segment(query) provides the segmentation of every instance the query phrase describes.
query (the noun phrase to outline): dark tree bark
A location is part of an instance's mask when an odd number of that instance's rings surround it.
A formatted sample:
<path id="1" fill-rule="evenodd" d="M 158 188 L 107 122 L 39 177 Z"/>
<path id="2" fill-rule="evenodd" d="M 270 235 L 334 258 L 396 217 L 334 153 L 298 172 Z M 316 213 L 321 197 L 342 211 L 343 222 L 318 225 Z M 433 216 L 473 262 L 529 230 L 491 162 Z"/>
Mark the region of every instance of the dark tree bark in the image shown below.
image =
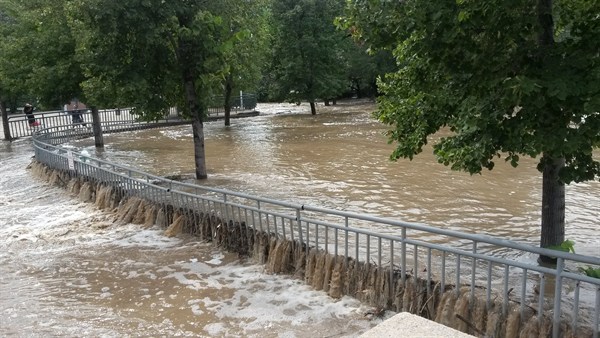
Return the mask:
<path id="1" fill-rule="evenodd" d="M 4 100 L 0 100 L 0 109 L 2 118 L 2 122 L 4 133 L 4 139 L 9 141 L 12 140 L 11 133 L 10 135 L 10 130 L 8 120 L 8 113 L 6 107 L 6 103 Z"/>
<path id="2" fill-rule="evenodd" d="M 96 106 L 92 106 L 91 108 L 92 122 L 93 131 L 95 142 L 95 147 L 98 148 L 104 148 L 103 134 L 100 122 L 100 119 L 98 110 Z"/>
<path id="3" fill-rule="evenodd" d="M 563 157 L 558 159 L 548 159 L 543 172 L 542 205 L 542 213 L 541 236 L 540 246 L 545 248 L 547 247 L 559 245 L 564 242 L 565 226 L 565 184 L 559 180 L 559 173 L 566 163 Z M 556 259 L 542 255 L 539 259 L 543 262 L 552 262 Z"/>
<path id="4" fill-rule="evenodd" d="M 196 179 L 207 179 L 207 174 L 205 162 L 205 142 L 204 133 L 203 122 L 200 116 L 195 115 L 192 122 L 194 145 L 195 158 L 196 170 Z"/>
<path id="5" fill-rule="evenodd" d="M 544 153 L 544 158 L 542 204 L 542 218 L 540 246 L 544 247 L 557 246 L 564 242 L 565 214 L 565 188 L 564 183 L 560 181 L 559 173 L 565 164 L 565 159 L 558 157 L 551 157 Z M 538 37 L 539 47 L 539 57 L 542 68 L 554 44 L 553 18 L 552 11 L 552 0 L 538 0 L 537 8 L 539 27 Z M 553 258 L 541 255 L 539 258 L 543 262 L 552 262 L 556 260 Z"/>
<path id="6" fill-rule="evenodd" d="M 312 115 L 316 115 L 316 106 L 314 101 L 310 101 L 311 113 Z"/>
<path id="7" fill-rule="evenodd" d="M 233 76 L 231 71 L 227 76 L 225 82 L 224 102 L 225 122 L 225 126 L 230 126 L 231 103 L 231 98 L 233 87 Z"/>
<path id="8" fill-rule="evenodd" d="M 203 115 L 198 100 L 195 85 L 194 77 L 189 74 L 193 73 L 189 70 L 185 71 L 184 82 L 185 94 L 189 109 L 192 116 L 192 126 L 193 132 L 195 168 L 196 179 L 206 179 L 207 175 L 205 161 L 205 149 L 203 123 Z"/>

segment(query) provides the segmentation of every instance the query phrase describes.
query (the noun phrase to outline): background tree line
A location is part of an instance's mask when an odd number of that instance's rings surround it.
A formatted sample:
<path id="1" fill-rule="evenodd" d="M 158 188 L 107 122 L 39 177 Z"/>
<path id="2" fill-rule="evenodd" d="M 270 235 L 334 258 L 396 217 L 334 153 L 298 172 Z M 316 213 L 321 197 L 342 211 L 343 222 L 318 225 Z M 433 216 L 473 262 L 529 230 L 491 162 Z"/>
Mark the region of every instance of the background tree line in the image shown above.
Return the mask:
<path id="1" fill-rule="evenodd" d="M 146 113 L 161 113 L 166 107 L 176 105 L 188 113 L 190 106 L 184 97 L 187 92 L 182 78 L 192 76 L 201 105 L 206 105 L 211 97 L 229 98 L 240 90 L 257 93 L 260 101 L 304 101 L 329 100 L 348 96 L 371 97 L 376 94 L 376 78 L 395 68 L 391 52 L 381 51 L 369 56 L 365 45 L 352 39 L 348 32 L 337 29 L 334 20 L 343 13 L 345 0 L 256 0 L 190 1 L 126 0 L 117 2 L 97 0 L 0 0 L 0 99 L 12 110 L 26 101 L 33 101 L 42 109 L 57 109 L 74 97 L 101 107 L 133 106 Z"/>

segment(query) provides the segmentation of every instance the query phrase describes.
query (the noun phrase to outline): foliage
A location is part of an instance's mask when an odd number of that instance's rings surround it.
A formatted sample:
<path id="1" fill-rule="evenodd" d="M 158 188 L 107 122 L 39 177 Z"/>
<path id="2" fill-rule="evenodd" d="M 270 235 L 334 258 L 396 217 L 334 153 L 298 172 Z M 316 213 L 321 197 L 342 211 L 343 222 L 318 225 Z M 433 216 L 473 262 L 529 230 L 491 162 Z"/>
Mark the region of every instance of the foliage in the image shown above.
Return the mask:
<path id="1" fill-rule="evenodd" d="M 229 47 L 223 39 L 222 18 L 214 13 L 215 10 L 202 2 L 192 1 L 124 0 L 118 2 L 106 0 L 85 0 L 72 3 L 69 15 L 70 25 L 78 38 L 77 52 L 83 62 L 86 79 L 81 85 L 93 101 L 102 106 L 135 106 L 146 118 L 151 119 L 163 113 L 171 106 L 182 107 L 187 115 L 194 115 L 185 99 L 182 78 L 187 71 L 193 79 L 202 102 L 206 102 L 223 75 L 224 69 L 222 57 L 224 48 Z"/>
<path id="2" fill-rule="evenodd" d="M 347 65 L 346 67 L 347 77 L 350 83 L 350 90 L 352 94 L 361 97 L 367 96 L 372 97 L 376 96 L 377 92 L 377 79 L 397 69 L 393 57 L 389 51 L 384 50 L 376 51 L 370 54 L 365 45 L 347 39 L 346 47 L 344 53 Z"/>
<path id="3" fill-rule="evenodd" d="M 600 279 L 600 268 L 594 268 L 589 266 L 585 268 L 580 268 L 580 270 L 588 276 L 591 277 Z"/>
<path id="4" fill-rule="evenodd" d="M 341 0 L 275 0 L 273 4 L 273 16 L 275 37 L 273 53 L 274 62 L 273 69 L 275 75 L 272 89 L 274 96 L 291 102 L 305 100 L 312 102 L 319 98 L 326 99 L 335 97 L 345 90 L 348 85 L 344 70 L 345 59 L 341 42 L 345 39 L 344 33 L 335 29 L 334 19 L 341 11 Z"/>
<path id="5" fill-rule="evenodd" d="M 416 1 L 350 0 L 347 4 L 347 16 L 340 21 L 351 32 L 374 48 L 392 50 L 399 70 L 380 80 L 377 118 L 392 127 L 387 133 L 390 143 L 397 143 L 390 159 L 409 158 L 420 153 L 429 141 L 434 140 L 433 149 L 439 163 L 474 174 L 494 167 L 497 158 L 502 158 L 516 168 L 522 156 L 539 157 L 537 168 L 543 173 L 541 232 L 540 246 L 547 247 L 564 242 L 565 184 L 600 178 L 600 161 L 594 158 L 593 150 L 600 147 L 600 26 L 600 2 L 593 0 L 580 0 L 565 2 L 515 0 L 500 2 L 489 0 L 447 0 L 439 2 Z M 440 137 L 431 137 L 440 131 Z M 543 261 L 551 258 L 541 256 Z"/>
<path id="6" fill-rule="evenodd" d="M 78 97 L 82 94 L 79 84 L 83 78 L 80 65 L 75 58 L 75 42 L 66 23 L 63 1 L 40 0 L 23 2 L 11 0 L 3 0 L 1 4 L 3 9 L 11 20 L 3 22 L 4 34 L 0 41 L 1 47 L 4 53 L 0 66 L 3 82 L 7 83 L 6 87 L 11 89 L 13 95 L 34 97 L 44 107 L 53 109 L 59 107 L 74 97 Z"/>
<path id="7" fill-rule="evenodd" d="M 600 162 L 593 159 L 593 149 L 600 147 L 600 47 L 599 2 L 586 0 L 557 3 L 554 8 L 555 42 L 551 49 L 539 45 L 541 30 L 535 1 L 451 1 L 433 2 L 421 1 L 399 2 L 355 0 L 349 2 L 345 26 L 373 47 L 393 50 L 399 69 L 380 82 L 381 95 L 377 115 L 381 121 L 392 126 L 388 134 L 390 142 L 398 142 L 392 158 L 411 158 L 422 151 L 430 136 L 442 128 L 450 131 L 449 135 L 441 138 L 434 144 L 434 151 L 440 163 L 474 174 L 494 167 L 495 158 L 503 158 L 516 167 L 521 156 L 548 155 L 540 158 L 540 171 L 548 159 L 565 158 L 566 164 L 560 175 L 564 183 L 595 179 L 600 173 Z"/>
<path id="8" fill-rule="evenodd" d="M 232 43 L 232 48 L 228 49 L 225 55 L 225 60 L 227 67 L 227 75 L 231 74 L 231 78 L 234 83 L 233 90 L 255 91 L 258 85 L 268 52 L 268 45 L 270 34 L 269 20 L 270 16 L 270 11 L 269 0 L 240 1 L 220 2 L 225 7 L 220 11 L 227 14 L 223 18 L 228 37 Z"/>
<path id="9" fill-rule="evenodd" d="M 549 246 L 548 249 L 556 250 L 560 251 L 565 252 L 575 253 L 574 244 L 576 244 L 572 241 L 570 240 L 566 240 L 559 245 L 553 246 Z"/>
<path id="10" fill-rule="evenodd" d="M 570 240 L 565 240 L 564 242 L 559 245 L 555 246 L 552 246 L 548 247 L 549 249 L 556 250 L 564 252 L 575 253 L 574 242 Z M 594 268 L 590 266 L 585 267 L 587 268 L 579 267 L 579 270 L 585 274 L 590 277 L 596 278 L 600 278 L 600 268 Z"/>

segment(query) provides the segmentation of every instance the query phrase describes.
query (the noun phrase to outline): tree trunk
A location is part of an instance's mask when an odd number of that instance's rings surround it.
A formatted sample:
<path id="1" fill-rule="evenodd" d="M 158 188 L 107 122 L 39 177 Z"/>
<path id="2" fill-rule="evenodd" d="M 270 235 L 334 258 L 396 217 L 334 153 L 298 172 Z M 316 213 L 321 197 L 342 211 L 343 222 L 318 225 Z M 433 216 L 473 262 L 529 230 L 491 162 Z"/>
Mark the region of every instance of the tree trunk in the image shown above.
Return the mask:
<path id="1" fill-rule="evenodd" d="M 96 106 L 92 106 L 91 108 L 92 122 L 93 131 L 95 142 L 95 147 L 98 148 L 103 148 L 104 146 L 103 135 L 101 126 L 100 121 L 101 123 L 98 110 Z"/>
<path id="2" fill-rule="evenodd" d="M 543 184 L 542 203 L 542 219 L 540 247 L 547 247 L 559 245 L 564 241 L 565 213 L 565 188 L 564 183 L 559 180 L 559 173 L 565 164 L 565 158 L 553 158 L 544 154 Z M 538 53 L 541 67 L 546 67 L 546 59 L 554 45 L 554 38 L 552 0 L 538 0 L 537 5 L 538 22 L 539 24 L 538 39 L 539 47 Z M 546 256 L 540 255 L 539 260 L 542 262 L 552 262 L 556 260 Z"/>
<path id="3" fill-rule="evenodd" d="M 329 100 L 325 100 L 324 103 L 325 106 L 329 106 L 330 105 Z"/>
<path id="4" fill-rule="evenodd" d="M 564 242 L 565 224 L 565 184 L 559 180 L 559 173 L 566 163 L 564 158 L 558 159 L 549 159 L 544 167 L 543 174 L 542 203 L 542 213 L 541 236 L 540 246 L 544 248 L 559 245 Z M 555 259 L 545 256 L 540 256 L 541 262 L 553 262 Z"/>
<path id="5" fill-rule="evenodd" d="M 198 62 L 191 46 L 193 42 L 180 38 L 178 44 L 176 51 L 179 65 L 181 70 L 181 77 L 183 86 L 185 102 L 192 119 L 192 125 L 194 148 L 195 174 L 196 179 L 206 179 L 207 175 L 205 161 L 205 151 L 203 123 L 206 106 L 205 102 L 200 102 L 197 92 L 196 87 L 197 72 L 195 68 Z M 187 12 L 179 16 L 180 26 L 187 27 L 191 24 L 191 18 Z"/>
<path id="6" fill-rule="evenodd" d="M 10 130 L 8 120 L 8 113 L 6 107 L 6 103 L 4 100 L 0 100 L 0 109 L 2 118 L 2 122 L 4 133 L 4 139 L 8 141 L 12 140 L 11 133 L 10 135 Z"/>
<path id="7" fill-rule="evenodd" d="M 196 169 L 196 179 L 207 179 L 207 174 L 205 162 L 205 148 L 204 135 L 203 122 L 200 116 L 196 114 L 192 121 L 193 134 L 194 144 L 194 149 Z"/>
<path id="8" fill-rule="evenodd" d="M 314 101 L 310 101 L 311 114 L 314 115 L 316 115 L 316 106 Z"/>
<path id="9" fill-rule="evenodd" d="M 230 73 L 226 78 L 225 83 L 224 102 L 225 122 L 225 126 L 230 126 L 231 101 L 231 97 L 233 88 L 232 81 L 233 83 L 232 73 Z"/>
<path id="10" fill-rule="evenodd" d="M 194 154 L 196 179 L 206 179 L 207 175 L 205 161 L 205 146 L 204 142 L 203 119 L 204 118 L 202 108 L 198 101 L 198 97 L 196 91 L 193 70 L 187 69 L 183 71 L 185 96 L 192 119 L 192 123 L 194 147 Z"/>

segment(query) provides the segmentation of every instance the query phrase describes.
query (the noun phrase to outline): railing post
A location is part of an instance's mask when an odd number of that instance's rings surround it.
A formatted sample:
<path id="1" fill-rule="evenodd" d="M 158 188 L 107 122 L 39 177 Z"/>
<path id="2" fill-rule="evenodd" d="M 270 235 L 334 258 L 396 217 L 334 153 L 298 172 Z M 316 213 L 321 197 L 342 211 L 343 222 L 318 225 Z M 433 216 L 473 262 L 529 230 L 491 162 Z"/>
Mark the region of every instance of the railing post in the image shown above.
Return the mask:
<path id="1" fill-rule="evenodd" d="M 600 330 L 600 287 L 599 285 L 596 289 L 596 302 L 594 318 L 593 335 L 594 338 L 598 338 Z"/>
<path id="2" fill-rule="evenodd" d="M 302 226 L 301 225 L 301 212 L 299 207 L 297 210 L 296 208 L 296 216 L 298 227 L 298 231 L 300 244 L 303 244 Z"/>
<path id="3" fill-rule="evenodd" d="M 554 302 L 553 317 L 553 327 L 552 334 L 554 338 L 558 338 L 560 335 L 560 327 L 561 305 L 562 281 L 562 274 L 564 270 L 564 258 L 559 257 L 557 261 L 556 275 L 555 280 Z M 544 292 L 541 289 L 540 292 Z"/>
<path id="4" fill-rule="evenodd" d="M 405 287 L 406 281 L 406 227 L 402 227 L 401 234 L 402 241 L 401 244 L 401 279 L 403 287 Z"/>

